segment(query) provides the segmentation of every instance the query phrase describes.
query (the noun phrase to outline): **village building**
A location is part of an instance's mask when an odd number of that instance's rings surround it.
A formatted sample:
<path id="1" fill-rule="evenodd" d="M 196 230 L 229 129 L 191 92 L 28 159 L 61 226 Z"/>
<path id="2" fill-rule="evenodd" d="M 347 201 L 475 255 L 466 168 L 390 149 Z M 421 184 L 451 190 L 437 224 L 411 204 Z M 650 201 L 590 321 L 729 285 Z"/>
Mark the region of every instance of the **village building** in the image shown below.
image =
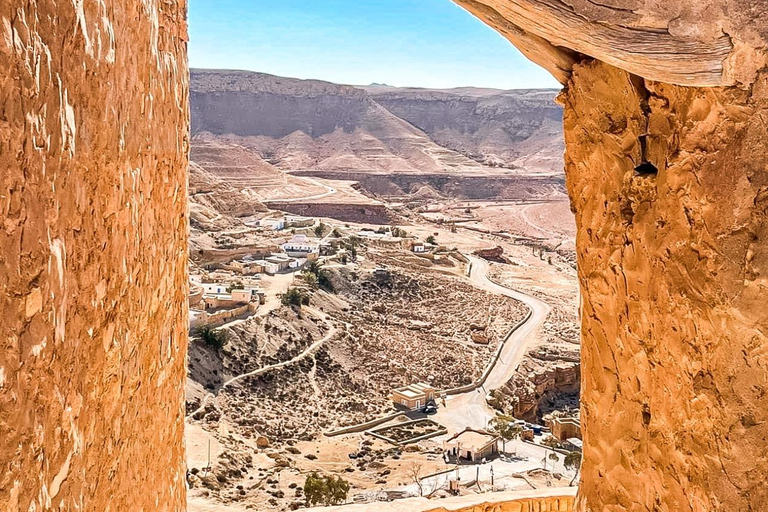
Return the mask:
<path id="1" fill-rule="evenodd" d="M 411 247 L 412 252 L 417 253 L 424 253 L 425 251 L 425 246 L 423 243 L 419 242 L 414 242 Z"/>
<path id="2" fill-rule="evenodd" d="M 429 400 L 434 400 L 435 396 L 435 389 L 432 385 L 422 382 L 414 384 L 393 390 L 391 397 L 395 405 L 403 406 L 408 409 L 413 410 L 418 410 L 424 407 Z"/>
<path id="3" fill-rule="evenodd" d="M 563 443 L 563 448 L 569 451 L 576 451 L 581 452 L 583 448 L 583 443 L 581 439 L 575 438 L 568 438 Z"/>
<path id="4" fill-rule="evenodd" d="M 308 257 L 309 254 L 319 255 L 319 243 L 312 241 L 305 235 L 297 234 L 290 240 L 282 244 L 281 247 L 285 253 L 290 256 L 303 257 Z"/>
<path id="5" fill-rule="evenodd" d="M 500 437 L 496 435 L 483 430 L 475 430 L 467 427 L 465 430 L 457 434 L 445 441 L 443 445 L 444 449 L 450 456 L 475 462 L 488 458 L 492 455 L 498 453 Z"/>
<path id="6" fill-rule="evenodd" d="M 282 271 L 293 268 L 297 268 L 300 264 L 296 260 L 286 255 L 282 254 L 274 254 L 267 257 L 266 256 L 265 261 L 278 265 L 279 271 Z"/>
<path id="7" fill-rule="evenodd" d="M 260 220 L 259 225 L 266 228 L 278 231 L 284 229 L 286 224 L 285 218 L 281 217 L 272 217 L 268 218 L 264 218 Z"/>
<path id="8" fill-rule="evenodd" d="M 273 275 L 280 271 L 280 264 L 265 260 L 255 260 L 253 263 L 260 266 L 262 268 L 262 272 L 271 275 Z"/>
<path id="9" fill-rule="evenodd" d="M 227 285 L 220 283 L 201 283 L 200 285 L 203 289 L 203 293 L 206 295 L 217 294 L 227 294 Z"/>
<path id="10" fill-rule="evenodd" d="M 544 421 L 551 430 L 552 435 L 562 442 L 570 438 L 574 438 L 581 439 L 582 435 L 580 425 L 580 419 L 577 417 L 560 417 L 554 416 Z"/>

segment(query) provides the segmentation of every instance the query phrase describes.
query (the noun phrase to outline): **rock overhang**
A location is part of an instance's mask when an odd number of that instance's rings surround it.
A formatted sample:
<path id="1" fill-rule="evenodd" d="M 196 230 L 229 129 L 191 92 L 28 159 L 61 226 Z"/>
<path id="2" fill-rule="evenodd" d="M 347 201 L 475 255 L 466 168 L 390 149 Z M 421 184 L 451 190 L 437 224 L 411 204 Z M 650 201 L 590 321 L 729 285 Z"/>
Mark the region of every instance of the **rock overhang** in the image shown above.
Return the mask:
<path id="1" fill-rule="evenodd" d="M 649 80 L 679 85 L 700 87 L 748 85 L 754 81 L 758 70 L 765 66 L 768 43 L 768 3 L 761 0 L 702 0 L 695 2 L 676 0 L 544 0 L 453 0 L 458 4 L 502 34 L 526 56 L 552 73 L 561 83 L 566 84 L 574 64 L 586 58 L 593 58 Z"/>

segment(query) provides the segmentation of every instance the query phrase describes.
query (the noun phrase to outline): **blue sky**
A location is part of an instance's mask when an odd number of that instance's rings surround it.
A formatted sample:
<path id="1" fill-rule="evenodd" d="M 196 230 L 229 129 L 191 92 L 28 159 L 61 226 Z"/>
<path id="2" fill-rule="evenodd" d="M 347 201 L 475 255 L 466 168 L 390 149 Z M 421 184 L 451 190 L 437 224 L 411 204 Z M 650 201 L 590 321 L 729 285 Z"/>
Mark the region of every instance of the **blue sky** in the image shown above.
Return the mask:
<path id="1" fill-rule="evenodd" d="M 321 79 L 340 83 L 365 85 L 374 82 L 398 86 L 443 87 L 471 86 L 504 88 L 559 87 L 558 83 L 544 70 L 527 60 L 506 40 L 465 11 L 448 0 L 189 0 L 190 43 L 189 47 L 190 65 L 196 67 L 253 70 L 284 76 Z"/>

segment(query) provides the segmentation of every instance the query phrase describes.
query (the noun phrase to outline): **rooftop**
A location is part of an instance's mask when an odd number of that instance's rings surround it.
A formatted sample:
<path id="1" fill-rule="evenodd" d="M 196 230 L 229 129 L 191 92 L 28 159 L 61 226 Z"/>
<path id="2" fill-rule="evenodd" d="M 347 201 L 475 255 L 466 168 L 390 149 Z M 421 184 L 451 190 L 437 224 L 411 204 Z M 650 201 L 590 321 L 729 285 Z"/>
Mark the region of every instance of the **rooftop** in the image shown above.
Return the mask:
<path id="1" fill-rule="evenodd" d="M 482 430 L 475 430 L 468 428 L 463 431 L 455 435 L 447 440 L 446 443 L 455 444 L 461 444 L 462 447 L 474 450 L 481 448 L 498 439 L 498 436 Z"/>

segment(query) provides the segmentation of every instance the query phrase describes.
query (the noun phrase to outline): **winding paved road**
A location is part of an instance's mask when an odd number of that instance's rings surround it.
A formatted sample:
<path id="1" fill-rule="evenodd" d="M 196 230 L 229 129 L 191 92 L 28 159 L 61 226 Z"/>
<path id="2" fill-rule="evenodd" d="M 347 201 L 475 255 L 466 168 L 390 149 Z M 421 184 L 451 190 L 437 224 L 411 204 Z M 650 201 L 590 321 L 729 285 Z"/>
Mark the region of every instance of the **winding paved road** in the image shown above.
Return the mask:
<path id="1" fill-rule="evenodd" d="M 529 319 L 510 335 L 504 344 L 498 362 L 491 371 L 484 385 L 475 390 L 455 395 L 446 399 L 446 406 L 439 408 L 435 420 L 447 427 L 450 433 L 457 433 L 467 427 L 478 428 L 486 428 L 488 423 L 495 415 L 484 399 L 489 391 L 503 386 L 514 374 L 517 367 L 520 363 L 526 350 L 533 343 L 551 308 L 548 304 L 536 298 L 497 284 L 488 279 L 489 264 L 485 260 L 472 256 L 468 256 L 471 263 L 470 280 L 474 286 L 492 293 L 500 294 L 521 301 L 532 310 Z"/>

